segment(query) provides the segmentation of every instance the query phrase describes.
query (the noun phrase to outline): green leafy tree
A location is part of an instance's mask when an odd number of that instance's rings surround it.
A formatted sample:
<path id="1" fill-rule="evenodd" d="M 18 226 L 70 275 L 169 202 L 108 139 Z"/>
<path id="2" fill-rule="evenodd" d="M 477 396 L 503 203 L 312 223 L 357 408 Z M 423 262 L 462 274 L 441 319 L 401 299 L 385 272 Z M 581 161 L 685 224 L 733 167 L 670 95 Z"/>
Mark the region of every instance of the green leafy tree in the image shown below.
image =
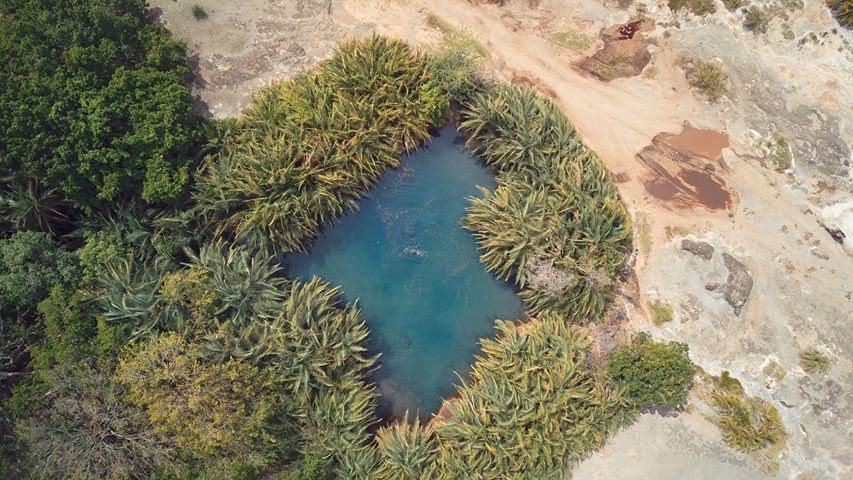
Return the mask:
<path id="1" fill-rule="evenodd" d="M 145 0 L 10 0 L 5 3 L 0 28 L 0 112 L 0 173 L 11 173 L 19 181 L 38 180 L 46 193 L 58 188 L 70 206 L 92 210 L 124 197 L 140 197 L 148 202 L 172 201 L 187 188 L 191 159 L 190 150 L 199 138 L 200 128 L 190 114 L 195 102 L 183 80 L 189 75 L 184 44 L 170 40 L 168 30 L 147 22 Z"/>
<path id="2" fill-rule="evenodd" d="M 25 231 L 17 233 L 6 239 L 0 240 L 0 310 L 8 310 L 30 306 L 33 307 L 46 296 L 54 285 L 74 285 L 78 278 L 78 268 L 75 256 L 59 247 L 47 233 Z"/>
<path id="3" fill-rule="evenodd" d="M 688 345 L 678 342 L 654 342 L 647 333 L 643 332 L 634 337 L 630 344 L 624 345 L 611 353 L 608 358 L 608 371 L 614 381 L 625 386 L 632 402 L 640 408 L 653 406 L 666 407 L 677 407 L 686 403 L 687 393 L 694 374 L 694 367 L 688 356 Z"/>
<path id="4" fill-rule="evenodd" d="M 102 230 L 86 238 L 84 245 L 76 251 L 81 266 L 81 284 L 86 285 L 95 285 L 108 269 L 121 261 L 133 258 L 133 249 L 110 232 Z"/>
<path id="5" fill-rule="evenodd" d="M 30 367 L 40 370 L 47 370 L 55 366 L 72 365 L 93 351 L 92 341 L 97 336 L 98 324 L 97 320 L 91 313 L 90 305 L 86 305 L 86 296 L 81 292 L 75 292 L 61 286 L 56 286 L 48 297 L 40 303 L 38 309 L 40 314 L 42 338 L 40 342 L 30 347 L 32 357 Z"/>

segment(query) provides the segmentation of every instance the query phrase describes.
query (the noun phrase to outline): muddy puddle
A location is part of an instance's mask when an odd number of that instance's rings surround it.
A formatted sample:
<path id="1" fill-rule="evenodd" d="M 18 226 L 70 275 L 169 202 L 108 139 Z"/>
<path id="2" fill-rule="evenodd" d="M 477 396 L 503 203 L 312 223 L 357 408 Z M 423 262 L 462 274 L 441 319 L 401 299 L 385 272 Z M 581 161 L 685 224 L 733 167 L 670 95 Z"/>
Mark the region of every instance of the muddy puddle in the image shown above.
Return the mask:
<path id="1" fill-rule="evenodd" d="M 681 172 L 680 177 L 688 184 L 692 186 L 700 203 L 713 210 L 719 210 L 728 208 L 731 203 L 731 194 L 719 183 L 710 175 L 706 172 L 694 170 L 686 170 Z"/>
<path id="2" fill-rule="evenodd" d="M 720 174 L 725 168 L 722 160 L 722 150 L 729 146 L 728 136 L 717 131 L 696 129 L 686 125 L 680 134 L 663 133 L 656 136 L 651 145 L 645 148 L 638 154 L 638 158 L 648 167 L 649 172 L 644 181 L 645 190 L 655 198 L 682 208 L 693 208 L 699 206 L 711 211 L 725 210 L 733 206 L 734 194 L 729 190 Z"/>
<path id="3" fill-rule="evenodd" d="M 686 127 L 682 133 L 663 139 L 667 144 L 676 149 L 686 151 L 713 160 L 720 160 L 722 156 L 722 150 L 729 147 L 728 136 L 722 133 L 711 130 L 703 130 L 690 127 Z"/>

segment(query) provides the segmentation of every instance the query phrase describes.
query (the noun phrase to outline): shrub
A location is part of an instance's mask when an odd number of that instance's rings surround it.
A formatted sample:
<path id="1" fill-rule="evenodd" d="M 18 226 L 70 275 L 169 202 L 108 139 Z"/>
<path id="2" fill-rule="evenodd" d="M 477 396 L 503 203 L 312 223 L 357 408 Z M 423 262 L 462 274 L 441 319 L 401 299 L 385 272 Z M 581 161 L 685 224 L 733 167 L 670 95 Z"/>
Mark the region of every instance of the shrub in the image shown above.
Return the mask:
<path id="1" fill-rule="evenodd" d="M 192 13 L 194 18 L 198 21 L 206 19 L 208 16 L 206 12 L 202 6 L 198 4 L 193 4 L 191 8 Z"/>
<path id="2" fill-rule="evenodd" d="M 744 27 L 755 34 L 759 34 L 766 33 L 771 19 L 770 12 L 766 9 L 757 6 L 753 6 L 746 10 L 744 23 Z"/>
<path id="3" fill-rule="evenodd" d="M 716 421 L 723 433 L 723 438 L 728 444 L 737 449 L 748 452 L 759 450 L 784 441 L 786 437 L 786 433 L 777 409 L 770 403 L 754 397 L 744 397 L 740 395 L 721 392 L 715 392 L 712 396 L 712 401 L 717 413 Z"/>
<path id="4" fill-rule="evenodd" d="M 24 231 L 16 233 L 9 238 L 0 240 L 0 310 L 20 308 L 29 306 L 33 308 L 45 297 L 55 285 L 75 285 L 78 278 L 77 262 L 73 254 L 65 251 L 46 233 Z"/>
<path id="5" fill-rule="evenodd" d="M 810 348 L 799 353 L 799 362 L 801 367 L 809 374 L 826 374 L 828 371 L 831 364 L 830 358 L 825 354 L 815 348 Z"/>
<path id="6" fill-rule="evenodd" d="M 31 376 L 25 374 L 27 362 L 29 361 L 29 344 L 39 336 L 39 327 L 30 317 L 19 312 L 7 314 L 0 309 L 0 391 L 7 391 L 20 380 L 26 381 Z M 0 409 L 0 422 L 4 416 L 9 413 L 7 409 L 10 405 L 3 405 Z"/>
<path id="7" fill-rule="evenodd" d="M 740 381 L 731 375 L 729 371 L 723 370 L 720 375 L 716 377 L 712 377 L 715 387 L 726 393 L 730 394 L 743 395 L 745 391 Z"/>
<path id="8" fill-rule="evenodd" d="M 87 299 L 82 293 L 70 291 L 58 285 L 52 290 L 50 294 L 38 307 L 42 323 L 42 341 L 30 347 L 32 358 L 31 367 L 42 370 L 47 370 L 55 366 L 72 365 L 93 351 L 91 342 L 97 333 L 97 321 L 85 303 Z"/>
<path id="9" fill-rule="evenodd" d="M 468 103 L 479 90 L 481 82 L 481 70 L 484 59 L 488 57 L 488 50 L 467 32 L 454 29 L 447 24 L 442 30 L 444 35 L 437 49 L 429 54 L 426 59 L 426 64 L 430 77 L 429 82 L 435 84 L 438 89 L 451 99 L 460 104 Z"/>
<path id="10" fill-rule="evenodd" d="M 120 360 L 116 377 L 128 390 L 128 401 L 144 410 L 154 429 L 174 440 L 176 445 L 200 457 L 215 455 L 222 456 L 240 456 L 250 454 L 255 448 L 273 441 L 265 430 L 266 423 L 273 412 L 274 402 L 271 392 L 272 385 L 268 375 L 247 364 L 231 360 L 224 363 L 211 363 L 200 360 L 201 351 L 174 333 L 157 336 L 131 350 Z"/>
<path id="11" fill-rule="evenodd" d="M 688 69 L 687 79 L 690 85 L 700 91 L 710 102 L 715 103 L 725 94 L 728 88 L 728 75 L 722 66 L 716 62 L 702 60 L 698 60 L 693 67 Z"/>
<path id="12" fill-rule="evenodd" d="M 660 303 L 657 302 L 648 304 L 652 314 L 652 320 L 655 325 L 660 326 L 673 320 L 673 309 L 672 305 L 665 303 Z"/>
<path id="13" fill-rule="evenodd" d="M 793 162 L 793 155 L 789 144 L 784 135 L 779 132 L 774 132 L 768 140 L 761 142 L 760 146 L 768 158 L 773 162 L 775 170 L 780 173 L 791 167 Z"/>
<path id="14" fill-rule="evenodd" d="M 716 7 L 713 0 L 668 0 L 668 7 L 674 12 L 678 11 L 684 8 L 686 8 L 694 14 L 699 16 L 707 14 L 711 14 L 716 12 Z"/>
<path id="15" fill-rule="evenodd" d="M 571 49 L 580 50 L 586 50 L 592 46 L 592 41 L 587 35 L 579 32 L 571 31 L 562 31 L 551 34 L 548 39 L 559 46 Z"/>
<path id="16" fill-rule="evenodd" d="M 16 431 L 27 446 L 35 478 L 72 478 L 84 480 L 115 479 L 145 479 L 157 466 L 171 466 L 174 461 L 172 444 L 151 429 L 143 411 L 124 402 L 125 389 L 111 381 L 106 374 L 84 367 L 46 372 L 47 382 L 38 396 L 45 402 L 34 414 L 18 421 Z"/>
<path id="17" fill-rule="evenodd" d="M 427 114 L 432 118 L 432 126 L 439 127 L 445 123 L 445 116 L 449 107 L 449 97 L 433 79 L 431 79 L 420 86 L 420 100 L 424 103 Z"/>
<path id="18" fill-rule="evenodd" d="M 742 1 L 744 0 L 722 0 L 722 1 L 724 5 L 728 10 L 733 12 L 742 7 L 744 2 Z"/>
<path id="19" fill-rule="evenodd" d="M 294 462 L 289 465 L 284 472 L 274 475 L 271 480 L 330 480 L 334 478 L 330 460 L 317 455 L 307 455 Z"/>
<path id="20" fill-rule="evenodd" d="M 611 353 L 608 357 L 608 372 L 615 382 L 625 386 L 629 397 L 637 407 L 679 407 L 687 401 L 687 395 L 694 373 L 694 367 L 688 356 L 688 348 L 686 344 L 677 342 L 658 342 L 651 340 L 648 334 L 643 332 L 635 336 L 630 344 L 624 345 Z"/>

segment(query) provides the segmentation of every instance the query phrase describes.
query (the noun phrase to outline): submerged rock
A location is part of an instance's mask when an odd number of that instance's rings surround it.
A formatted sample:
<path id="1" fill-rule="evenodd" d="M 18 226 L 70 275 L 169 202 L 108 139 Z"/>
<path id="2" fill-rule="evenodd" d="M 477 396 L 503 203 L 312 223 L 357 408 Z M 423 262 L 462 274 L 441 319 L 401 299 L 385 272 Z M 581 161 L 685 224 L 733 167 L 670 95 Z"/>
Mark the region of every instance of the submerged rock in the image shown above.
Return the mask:
<path id="1" fill-rule="evenodd" d="M 697 241 L 693 241 L 685 238 L 681 243 L 681 249 L 687 251 L 703 258 L 706 260 L 710 260 L 713 256 L 714 250 L 713 246 L 705 242 Z"/>
<path id="2" fill-rule="evenodd" d="M 753 285 L 753 281 L 748 270 L 745 265 L 727 253 L 723 253 L 722 256 L 725 266 L 729 273 L 725 284 L 722 289 L 725 299 L 734 309 L 735 314 L 739 315 L 751 292 Z"/>

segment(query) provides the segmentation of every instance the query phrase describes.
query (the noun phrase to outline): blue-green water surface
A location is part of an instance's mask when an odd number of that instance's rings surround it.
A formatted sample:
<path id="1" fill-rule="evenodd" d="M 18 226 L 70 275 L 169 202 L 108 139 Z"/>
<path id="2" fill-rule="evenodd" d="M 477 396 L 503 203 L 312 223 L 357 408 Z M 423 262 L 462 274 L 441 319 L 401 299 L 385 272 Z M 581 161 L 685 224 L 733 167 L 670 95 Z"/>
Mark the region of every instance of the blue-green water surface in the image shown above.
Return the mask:
<path id="1" fill-rule="evenodd" d="M 488 169 L 464 150 L 453 128 L 446 126 L 428 146 L 402 159 L 399 168 L 387 171 L 367 197 L 359 201 L 359 209 L 326 228 L 323 235 L 314 242 L 308 254 L 290 255 L 285 259 L 289 276 L 308 279 L 315 275 L 334 285 L 342 285 L 344 300 L 357 301 L 371 332 L 370 351 L 381 354 L 379 370 L 372 376 L 380 391 L 380 414 L 385 417 L 400 416 L 407 410 L 424 418 L 437 410 L 442 399 L 453 393 L 459 381 L 454 372 L 465 376 L 479 348 L 477 339 L 491 336 L 494 319 L 518 319 L 523 305 L 512 287 L 485 271 L 478 259 L 479 253 L 472 235 L 461 227 L 468 196 L 481 195 L 475 186 L 494 188 L 494 178 Z"/>

